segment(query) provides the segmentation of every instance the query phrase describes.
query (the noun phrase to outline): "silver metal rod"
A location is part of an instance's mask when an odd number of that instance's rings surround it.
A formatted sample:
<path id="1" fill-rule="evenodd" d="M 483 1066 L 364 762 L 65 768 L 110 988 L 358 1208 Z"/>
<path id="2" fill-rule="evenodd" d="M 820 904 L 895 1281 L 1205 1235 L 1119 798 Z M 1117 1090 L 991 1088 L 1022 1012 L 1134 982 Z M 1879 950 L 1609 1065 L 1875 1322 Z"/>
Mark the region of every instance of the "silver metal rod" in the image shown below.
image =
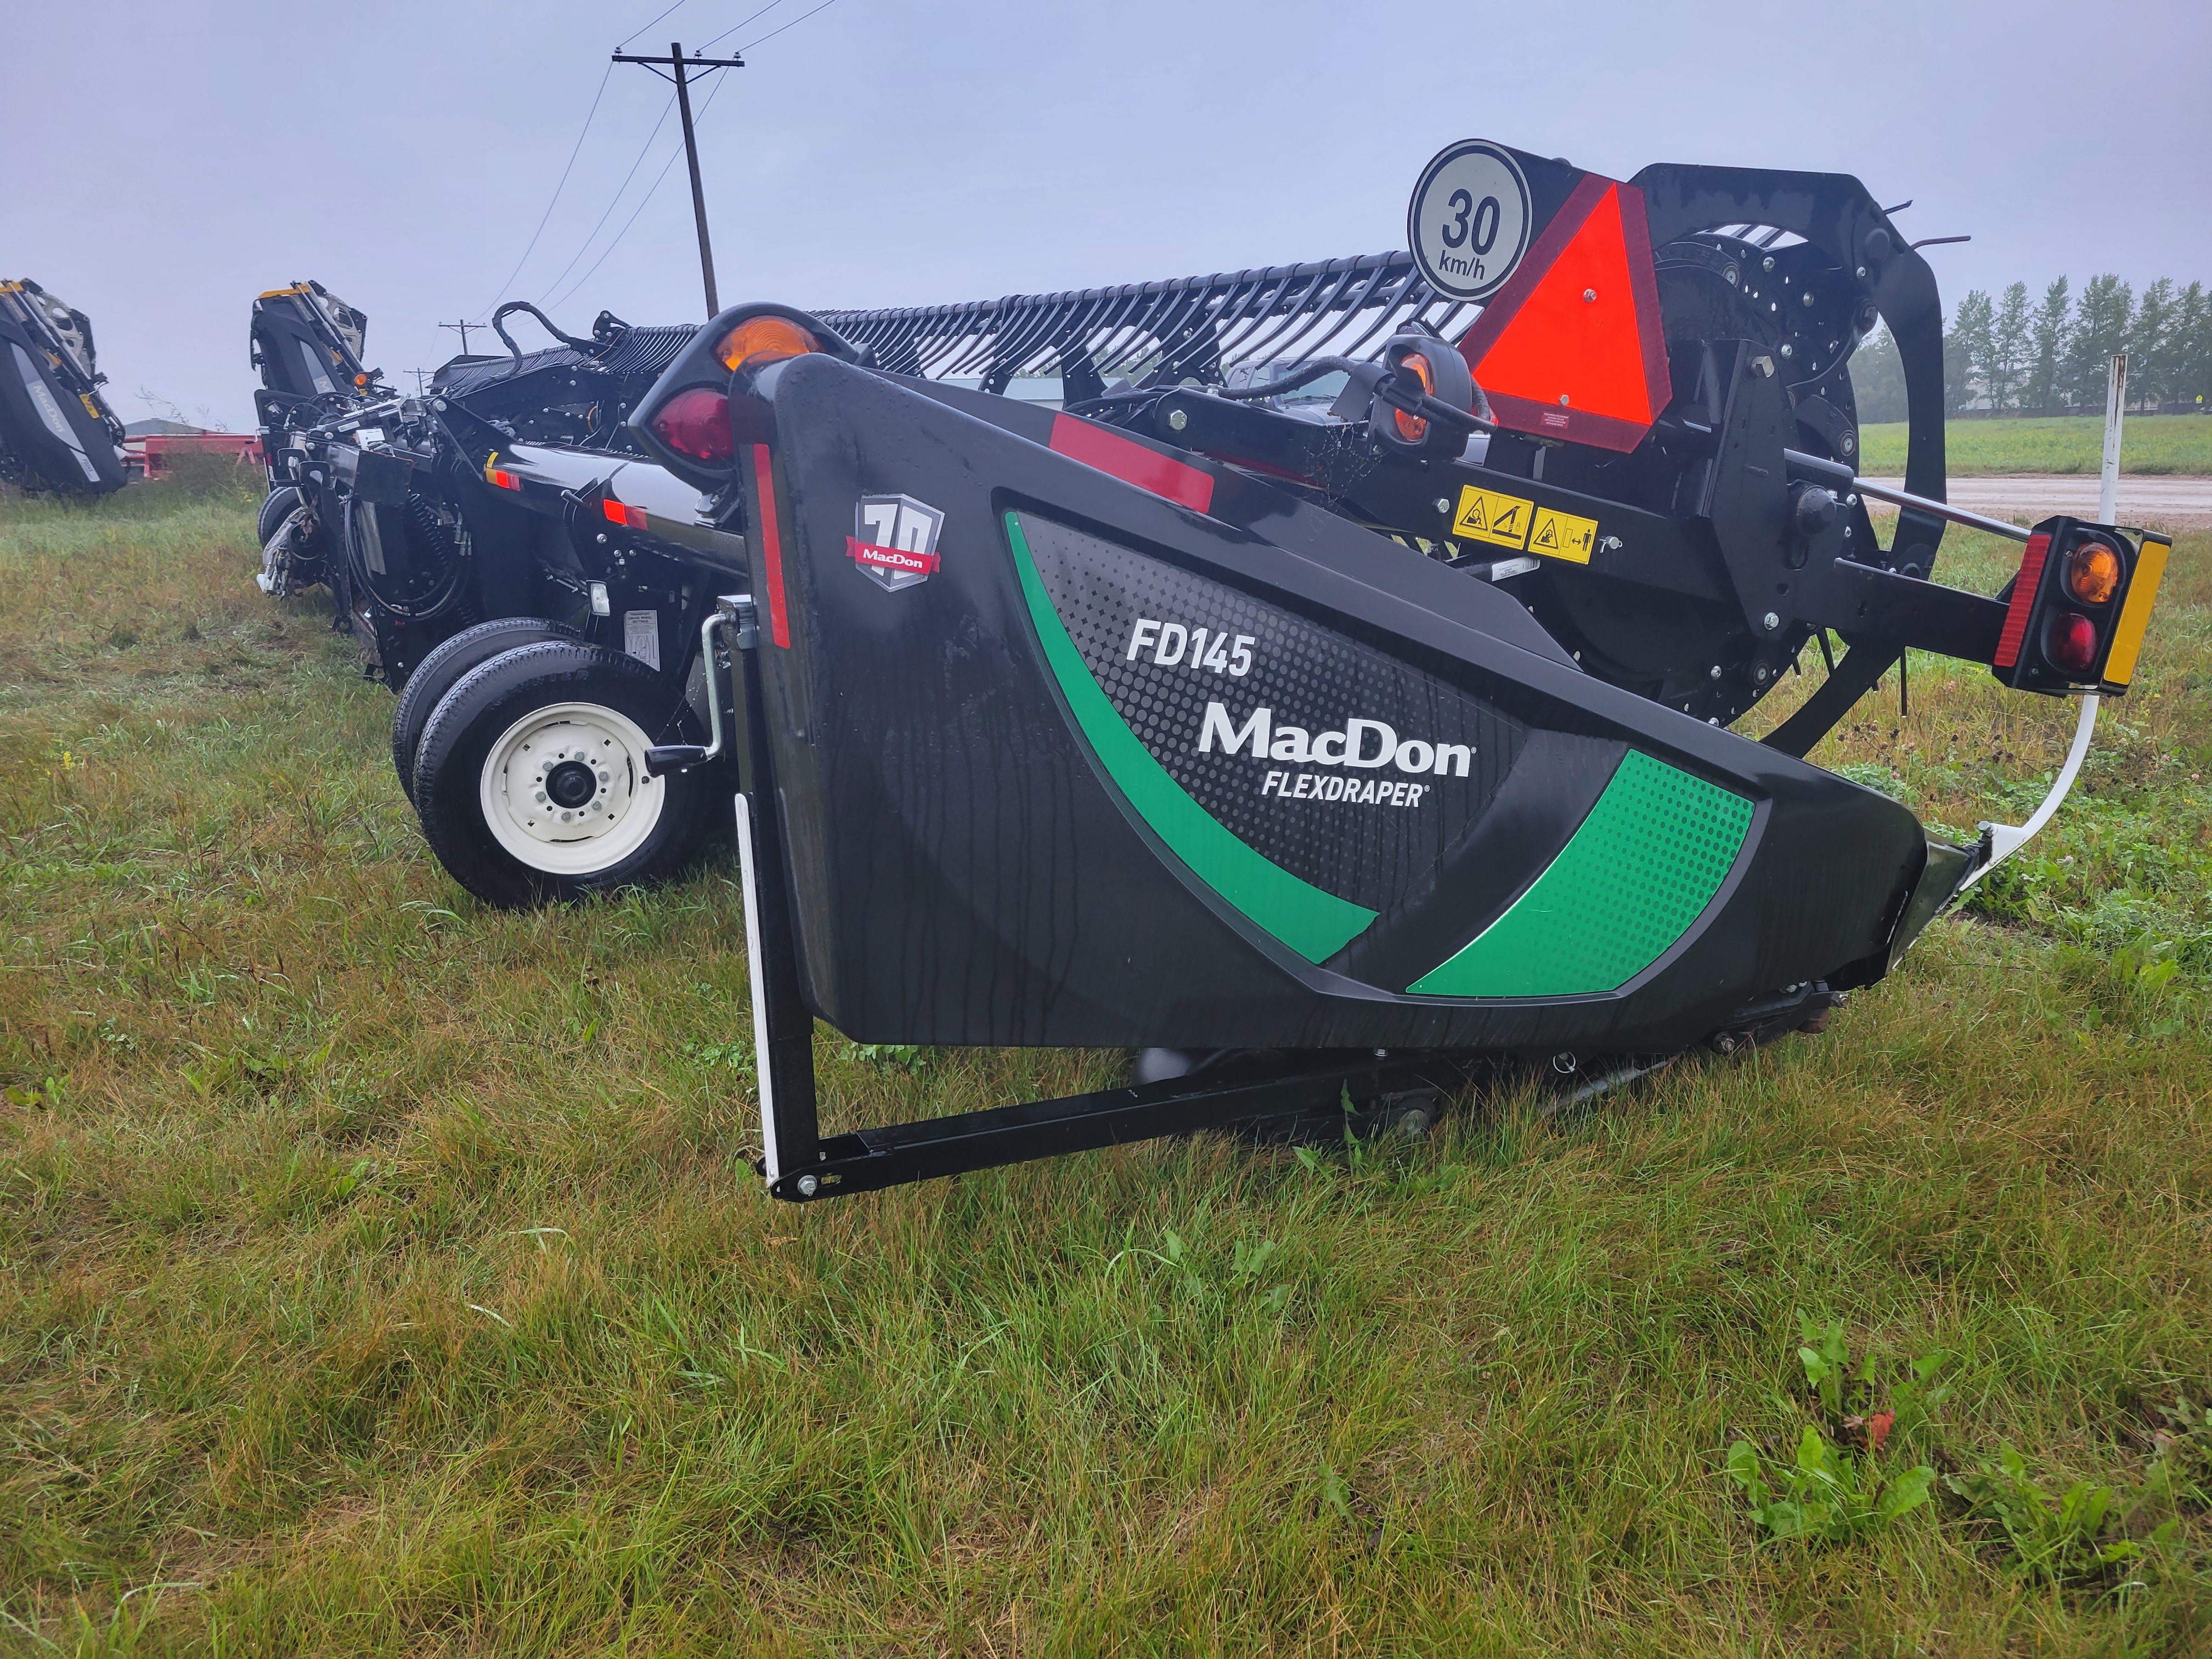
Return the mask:
<path id="1" fill-rule="evenodd" d="M 1954 507 L 1947 504 L 1858 478 L 1853 485 L 1861 494 L 1899 506 L 1921 511 L 1965 526 L 2025 543 L 2031 539 L 2031 532 L 2015 525 Z"/>
<path id="2" fill-rule="evenodd" d="M 709 741 L 700 756 L 699 764 L 719 757 L 725 750 L 725 727 L 727 723 L 720 693 L 720 672 L 716 662 L 715 649 L 716 639 L 726 619 L 720 609 L 709 612 L 702 623 L 700 639 L 709 720 L 712 728 Z M 750 595 L 725 596 L 725 602 L 740 605 L 749 603 Z"/>

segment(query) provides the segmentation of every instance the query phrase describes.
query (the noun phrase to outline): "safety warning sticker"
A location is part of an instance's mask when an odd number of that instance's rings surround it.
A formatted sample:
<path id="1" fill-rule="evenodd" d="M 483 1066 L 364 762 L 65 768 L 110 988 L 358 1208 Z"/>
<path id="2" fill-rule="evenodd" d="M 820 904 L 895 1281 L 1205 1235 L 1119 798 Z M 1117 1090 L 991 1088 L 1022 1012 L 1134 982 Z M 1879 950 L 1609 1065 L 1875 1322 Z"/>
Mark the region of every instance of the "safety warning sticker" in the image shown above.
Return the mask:
<path id="1" fill-rule="evenodd" d="M 1590 560 L 1598 526 L 1595 520 L 1564 514 L 1544 507 L 1534 510 L 1532 530 L 1527 546 L 1528 552 L 1586 565 Z"/>
<path id="2" fill-rule="evenodd" d="M 1531 501 L 1489 491 L 1470 485 L 1463 487 L 1453 525 L 1453 534 L 1517 550 L 1526 546 L 1534 506 Z"/>

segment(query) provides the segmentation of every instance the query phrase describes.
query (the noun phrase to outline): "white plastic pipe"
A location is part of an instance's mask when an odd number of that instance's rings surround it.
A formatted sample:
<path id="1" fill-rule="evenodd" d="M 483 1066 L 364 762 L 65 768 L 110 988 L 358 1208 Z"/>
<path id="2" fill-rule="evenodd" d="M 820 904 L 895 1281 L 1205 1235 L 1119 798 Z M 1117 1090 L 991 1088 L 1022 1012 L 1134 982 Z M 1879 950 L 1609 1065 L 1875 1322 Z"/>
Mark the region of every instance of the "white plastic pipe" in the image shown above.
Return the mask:
<path id="1" fill-rule="evenodd" d="M 1961 894 L 2030 841 L 2051 818 L 2065 799 L 2081 770 L 2093 737 L 2100 699 L 2094 693 L 2083 696 L 2076 730 L 2066 762 L 2043 801 L 2023 825 L 2014 826 L 1986 822 L 1980 826 L 1990 837 L 1991 854 L 1988 861 L 1972 872 L 1958 890 Z M 2117 520 L 2117 489 L 2127 368 L 2126 353 L 2114 355 L 2110 366 L 2104 452 L 2101 467 L 2099 521 L 2109 525 Z"/>

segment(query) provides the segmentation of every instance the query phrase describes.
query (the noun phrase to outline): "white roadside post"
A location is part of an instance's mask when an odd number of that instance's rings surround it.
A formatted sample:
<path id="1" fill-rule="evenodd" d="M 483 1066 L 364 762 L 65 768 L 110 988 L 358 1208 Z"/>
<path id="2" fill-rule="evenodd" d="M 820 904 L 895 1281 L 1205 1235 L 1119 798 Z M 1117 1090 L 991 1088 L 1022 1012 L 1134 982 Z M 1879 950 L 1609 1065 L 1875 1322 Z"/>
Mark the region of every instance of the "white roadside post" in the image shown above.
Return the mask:
<path id="1" fill-rule="evenodd" d="M 1961 894 L 2039 832 L 2063 802 L 2077 777 L 2092 740 L 2100 700 L 2096 692 L 2083 695 L 2075 733 L 2066 760 L 2047 796 L 2023 825 L 1984 823 L 1981 827 L 1990 837 L 1990 858 L 1960 886 Z M 2117 491 L 2122 437 L 2123 410 L 2127 376 L 2127 355 L 2124 352 L 2114 355 L 2110 364 L 2098 519 L 2108 526 L 2117 521 Z"/>

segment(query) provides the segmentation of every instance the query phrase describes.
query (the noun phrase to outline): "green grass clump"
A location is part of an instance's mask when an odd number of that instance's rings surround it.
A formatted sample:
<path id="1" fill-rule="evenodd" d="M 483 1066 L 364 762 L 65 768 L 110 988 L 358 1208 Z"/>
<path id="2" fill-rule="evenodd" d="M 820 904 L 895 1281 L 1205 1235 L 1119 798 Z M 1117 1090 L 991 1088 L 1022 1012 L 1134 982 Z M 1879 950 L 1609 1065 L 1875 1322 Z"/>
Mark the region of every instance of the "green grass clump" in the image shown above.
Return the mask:
<path id="1" fill-rule="evenodd" d="M 2014 474 L 2096 474 L 2102 466 L 2104 422 L 2101 416 L 1953 420 L 1946 424 L 1947 471 L 1954 477 Z M 2212 417 L 2199 416 L 2136 416 L 2124 421 L 2121 471 L 2126 474 L 2212 475 Z M 1902 476 L 1905 462 L 1907 426 L 1903 422 L 1866 425 L 1861 430 L 1860 471 L 1870 477 Z"/>
<path id="2" fill-rule="evenodd" d="M 759 1191 L 740 901 L 724 857 L 663 891 L 520 916 L 477 906 L 429 859 L 386 759 L 390 705 L 312 594 L 272 605 L 252 586 L 251 503 L 130 492 L 94 507 L 0 506 L 0 1640 L 27 1653 L 2181 1653 L 2212 1648 L 2211 1463 L 2194 1437 L 2212 1386 L 2212 537 L 2182 541 L 2142 671 L 2080 793 L 2023 864 L 1812 1036 L 1730 1061 L 1692 1057 L 1579 1119 L 1546 1118 L 1525 1092 L 1469 1097 L 1422 1144 L 1300 1158 L 1209 1136 L 1011 1169 L 793 1210 Z M 1819 755 L 1878 775 L 1931 819 L 2019 815 L 2064 750 L 2071 711 L 1916 658 L 1910 720 L 1883 690 Z M 1939 1352 L 1943 1384 L 1910 1428 L 1911 1458 L 1965 1483 L 1820 1543 L 1758 1524 L 1731 1470 L 1789 1462 L 1814 1413 L 1842 1462 L 1848 1425 Z M 1118 1055 L 869 1050 L 822 1034 L 825 1109 L 841 1127 L 1105 1085 Z M 1849 1384 L 1808 1396 L 1799 1315 L 1848 1332 Z M 1947 542 L 1947 572 L 1994 587 L 2004 549 Z M 2045 1528 L 2026 1506 L 2080 1490 L 2124 1497 Z M 2002 1447 L 2023 1460 L 2002 1489 L 1972 1482 Z"/>

